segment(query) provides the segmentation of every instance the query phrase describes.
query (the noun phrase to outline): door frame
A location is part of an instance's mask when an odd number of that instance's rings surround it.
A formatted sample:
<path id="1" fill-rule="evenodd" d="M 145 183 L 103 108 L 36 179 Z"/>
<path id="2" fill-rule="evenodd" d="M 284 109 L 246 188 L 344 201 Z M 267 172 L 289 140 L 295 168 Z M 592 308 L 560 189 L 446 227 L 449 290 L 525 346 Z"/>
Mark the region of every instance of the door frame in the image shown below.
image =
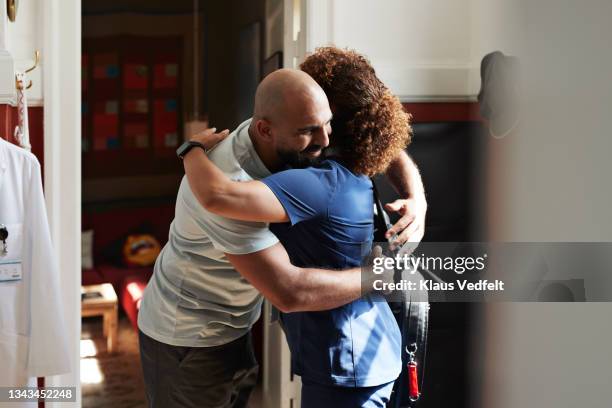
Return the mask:
<path id="1" fill-rule="evenodd" d="M 41 64 L 43 72 L 44 118 L 44 177 L 46 201 L 52 240 L 56 251 L 60 274 L 60 288 L 64 311 L 64 319 L 68 335 L 71 372 L 64 375 L 47 377 L 46 386 L 76 387 L 76 403 L 46 403 L 47 408 L 81 406 L 80 379 L 80 348 L 81 314 L 80 292 L 81 284 L 81 102 L 81 0 L 44 0 L 39 3 L 39 17 L 42 22 L 42 53 Z"/>

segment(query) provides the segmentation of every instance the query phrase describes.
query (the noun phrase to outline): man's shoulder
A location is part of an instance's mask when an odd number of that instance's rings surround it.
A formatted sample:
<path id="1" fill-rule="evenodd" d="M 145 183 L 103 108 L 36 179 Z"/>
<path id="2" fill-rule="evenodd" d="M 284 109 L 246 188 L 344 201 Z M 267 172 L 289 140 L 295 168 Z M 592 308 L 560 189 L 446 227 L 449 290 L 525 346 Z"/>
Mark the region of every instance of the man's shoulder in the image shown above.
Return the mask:
<path id="1" fill-rule="evenodd" d="M 230 135 L 213 148 L 208 155 L 209 159 L 221 170 L 229 177 L 233 180 L 238 181 L 246 181 L 252 179 L 242 165 L 244 156 L 250 154 L 248 147 L 249 140 L 245 140 L 244 129 L 251 122 L 248 120 L 239 125 Z"/>
<path id="2" fill-rule="evenodd" d="M 237 133 L 233 132 L 212 149 L 208 154 L 209 159 L 219 168 L 224 171 L 227 169 L 232 169 L 239 166 L 234 149 L 236 144 Z"/>

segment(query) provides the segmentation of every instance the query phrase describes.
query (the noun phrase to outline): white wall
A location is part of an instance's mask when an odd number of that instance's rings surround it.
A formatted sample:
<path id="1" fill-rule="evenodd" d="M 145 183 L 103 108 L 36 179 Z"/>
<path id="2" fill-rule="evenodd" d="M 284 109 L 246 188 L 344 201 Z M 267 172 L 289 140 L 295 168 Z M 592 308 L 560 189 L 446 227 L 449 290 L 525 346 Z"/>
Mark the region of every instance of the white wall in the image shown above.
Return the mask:
<path id="1" fill-rule="evenodd" d="M 527 27 L 526 9 L 520 5 L 527 0 L 471 0 L 470 7 L 470 28 L 471 58 L 472 64 L 479 66 L 482 59 L 485 55 L 494 51 L 500 51 L 507 55 L 523 55 L 526 42 L 525 36 Z M 479 69 L 471 71 L 469 87 L 471 93 L 477 93 L 480 86 L 480 73 Z"/>
<path id="2" fill-rule="evenodd" d="M 16 21 L 14 22 L 7 22 L 6 29 L 6 41 L 7 49 L 14 61 L 15 70 L 22 71 L 33 66 L 34 58 L 34 51 L 42 49 L 42 15 L 40 11 L 43 4 L 43 0 L 29 0 L 25 1 L 20 1 Z M 38 106 L 42 105 L 42 97 L 43 87 L 42 80 L 43 76 L 41 66 L 28 74 L 28 78 L 32 81 L 33 87 L 27 91 L 28 102 L 32 106 Z M 7 72 L 2 75 L 10 74 Z"/>
<path id="3" fill-rule="evenodd" d="M 498 144 L 504 160 L 508 162 L 504 182 L 509 188 L 503 193 L 508 217 L 499 222 L 500 232 L 509 239 L 547 241 L 608 241 L 612 239 L 612 218 L 608 214 L 612 201 L 612 190 L 609 186 L 610 165 L 609 154 L 612 149 L 609 114 L 612 97 L 612 90 L 609 86 L 612 69 L 612 57 L 609 51 L 609 42 L 612 32 L 607 23 L 612 7 L 611 3 L 600 0 L 587 0 L 584 4 L 571 2 L 561 4 L 550 0 L 523 3 L 523 30 L 515 33 L 525 39 L 520 54 L 525 95 L 522 131 Z"/>
<path id="4" fill-rule="evenodd" d="M 525 0 L 471 0 L 470 8 L 471 19 L 470 19 L 472 58 L 479 61 L 485 54 L 495 50 L 499 50 L 507 54 L 514 55 L 523 54 L 526 40 L 525 36 L 527 27 L 526 8 L 522 6 Z"/>
<path id="5" fill-rule="evenodd" d="M 525 96 L 521 126 L 518 131 L 501 140 L 492 140 L 490 169 L 492 194 L 490 204 L 492 239 L 497 241 L 556 242 L 573 242 L 612 241 L 612 189 L 609 178 L 612 173 L 610 125 L 612 55 L 610 51 L 612 3 L 601 0 L 588 0 L 581 2 L 476 0 L 480 14 L 497 18 L 482 18 L 482 31 L 496 29 L 501 51 L 519 55 Z M 612 353 L 609 346 L 612 342 L 611 303 L 582 303 L 578 304 L 508 304 L 488 305 L 482 321 L 486 330 L 474 347 L 484 361 L 483 388 L 477 390 L 481 401 L 480 407 L 608 407 L 612 398 Z M 490 48 L 489 39 L 481 36 L 476 43 L 479 50 Z M 600 282 L 602 291 L 612 292 L 609 283 Z M 577 267 L 576 274 L 587 272 Z"/>
<path id="6" fill-rule="evenodd" d="M 364 0 L 305 0 L 307 4 L 308 20 L 307 28 L 306 51 L 311 52 L 318 46 L 331 44 L 341 47 L 348 47 L 368 56 L 382 80 L 402 99 L 407 101 L 472 99 L 478 93 L 478 84 L 472 83 L 470 79 L 476 72 L 480 61 L 474 59 L 472 36 L 473 5 L 471 0 L 387 0 L 383 2 Z"/>
<path id="7" fill-rule="evenodd" d="M 302 0 L 307 17 L 304 44 L 301 57 L 321 45 L 332 45 L 351 48 L 368 56 L 382 79 L 404 101 L 433 101 L 474 100 L 480 89 L 480 62 L 487 53 L 498 50 L 510 55 L 521 54 L 525 22 L 524 10 L 518 6 L 523 0 L 387 0 L 383 1 L 359 0 Z"/>

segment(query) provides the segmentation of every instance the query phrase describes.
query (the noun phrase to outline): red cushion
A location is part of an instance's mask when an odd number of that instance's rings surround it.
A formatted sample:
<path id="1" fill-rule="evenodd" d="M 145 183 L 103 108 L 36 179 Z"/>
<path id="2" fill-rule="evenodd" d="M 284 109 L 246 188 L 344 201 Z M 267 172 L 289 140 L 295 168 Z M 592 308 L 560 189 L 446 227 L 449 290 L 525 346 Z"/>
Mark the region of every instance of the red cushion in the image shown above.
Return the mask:
<path id="1" fill-rule="evenodd" d="M 124 310 L 135 330 L 137 330 L 137 321 L 140 305 L 144 290 L 148 282 L 150 276 L 146 277 L 143 275 L 138 275 L 136 276 L 128 276 L 123 282 L 121 294 L 121 303 Z"/>

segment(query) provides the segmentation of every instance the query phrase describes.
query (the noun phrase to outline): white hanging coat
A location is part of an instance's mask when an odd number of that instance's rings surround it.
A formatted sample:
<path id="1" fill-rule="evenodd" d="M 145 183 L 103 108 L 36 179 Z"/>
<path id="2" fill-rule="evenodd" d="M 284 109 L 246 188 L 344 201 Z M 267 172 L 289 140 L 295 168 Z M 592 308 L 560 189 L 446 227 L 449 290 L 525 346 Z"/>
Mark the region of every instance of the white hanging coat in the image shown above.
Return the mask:
<path id="1" fill-rule="evenodd" d="M 70 369 L 67 347 L 67 340 L 59 289 L 59 273 L 51 242 L 42 188 L 40 164 L 32 154 L 0 138 L 0 224 L 4 224 L 9 231 L 7 256 L 0 255 L 0 268 L 4 268 L 4 278 L 0 275 L 0 386 L 36 386 L 36 377 L 67 373 Z M 17 262 L 21 262 L 21 279 L 6 280 L 6 268 L 20 266 Z M 6 407 L 22 407 L 31 405 L 10 403 Z"/>

